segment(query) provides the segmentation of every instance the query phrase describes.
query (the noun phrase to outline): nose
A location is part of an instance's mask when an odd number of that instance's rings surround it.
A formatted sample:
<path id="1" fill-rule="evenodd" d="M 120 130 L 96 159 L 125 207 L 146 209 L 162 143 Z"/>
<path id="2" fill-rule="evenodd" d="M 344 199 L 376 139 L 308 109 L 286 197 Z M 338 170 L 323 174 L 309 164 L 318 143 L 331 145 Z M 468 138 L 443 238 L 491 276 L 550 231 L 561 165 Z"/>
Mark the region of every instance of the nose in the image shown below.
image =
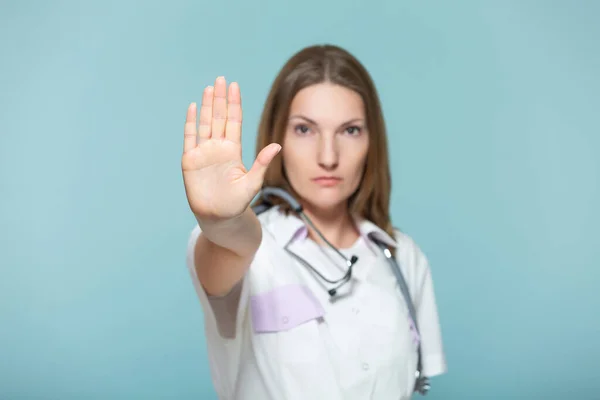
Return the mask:
<path id="1" fill-rule="evenodd" d="M 319 134 L 319 140 L 317 153 L 319 165 L 324 169 L 328 170 L 332 170 L 336 169 L 339 163 L 339 147 L 336 139 L 337 135 L 333 134 Z"/>

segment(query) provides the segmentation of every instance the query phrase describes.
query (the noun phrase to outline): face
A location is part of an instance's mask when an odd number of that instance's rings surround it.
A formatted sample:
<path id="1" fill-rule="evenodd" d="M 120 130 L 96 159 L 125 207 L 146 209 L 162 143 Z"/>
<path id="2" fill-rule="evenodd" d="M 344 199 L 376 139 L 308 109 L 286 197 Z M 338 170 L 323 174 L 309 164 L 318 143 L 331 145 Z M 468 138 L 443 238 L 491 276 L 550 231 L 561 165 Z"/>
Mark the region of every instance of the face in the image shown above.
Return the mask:
<path id="1" fill-rule="evenodd" d="M 344 87 L 327 83 L 307 87 L 298 92 L 292 102 L 282 148 L 283 164 L 290 184 L 305 203 L 322 211 L 334 209 L 341 206 L 346 206 L 348 198 L 355 192 L 360 184 L 366 161 L 369 144 L 364 104 L 359 94 Z"/>

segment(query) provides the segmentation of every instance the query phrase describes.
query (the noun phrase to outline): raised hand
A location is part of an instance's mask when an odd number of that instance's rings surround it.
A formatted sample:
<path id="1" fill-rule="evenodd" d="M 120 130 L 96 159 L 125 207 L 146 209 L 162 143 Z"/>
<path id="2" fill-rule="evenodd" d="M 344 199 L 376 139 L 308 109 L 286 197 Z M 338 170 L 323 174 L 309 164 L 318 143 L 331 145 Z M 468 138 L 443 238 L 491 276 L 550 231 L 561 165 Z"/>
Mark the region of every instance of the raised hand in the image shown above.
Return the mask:
<path id="1" fill-rule="evenodd" d="M 236 218 L 244 212 L 261 188 L 268 165 L 281 149 L 280 145 L 273 143 L 263 149 L 258 155 L 251 169 L 247 171 L 242 162 L 241 139 L 242 108 L 239 86 L 234 81 L 228 88 L 224 77 L 216 78 L 214 87 L 209 86 L 204 90 L 200 112 L 200 119 L 197 127 L 197 108 L 195 103 L 189 104 L 184 131 L 184 149 L 182 159 L 182 169 L 185 189 L 190 208 L 198 219 L 214 222 Z"/>

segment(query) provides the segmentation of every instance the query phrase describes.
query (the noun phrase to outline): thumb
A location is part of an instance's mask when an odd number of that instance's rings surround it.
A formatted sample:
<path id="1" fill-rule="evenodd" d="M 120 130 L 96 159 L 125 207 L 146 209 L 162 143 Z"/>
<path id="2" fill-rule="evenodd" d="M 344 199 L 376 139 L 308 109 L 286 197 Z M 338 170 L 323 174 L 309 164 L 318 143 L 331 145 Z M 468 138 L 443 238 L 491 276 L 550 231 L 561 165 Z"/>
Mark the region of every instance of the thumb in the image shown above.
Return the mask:
<path id="1" fill-rule="evenodd" d="M 253 192 L 258 192 L 262 186 L 267 168 L 276 155 L 278 154 L 282 147 L 276 143 L 272 143 L 264 148 L 257 156 L 255 161 L 251 168 L 248 172 L 246 176 L 249 186 L 252 188 Z"/>

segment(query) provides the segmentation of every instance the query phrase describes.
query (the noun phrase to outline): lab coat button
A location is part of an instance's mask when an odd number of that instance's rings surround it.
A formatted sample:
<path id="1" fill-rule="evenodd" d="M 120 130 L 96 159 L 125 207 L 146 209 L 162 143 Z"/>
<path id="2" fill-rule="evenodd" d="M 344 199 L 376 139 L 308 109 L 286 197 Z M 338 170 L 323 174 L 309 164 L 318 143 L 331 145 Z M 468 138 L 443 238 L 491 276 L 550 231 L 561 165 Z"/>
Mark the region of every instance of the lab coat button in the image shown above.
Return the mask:
<path id="1" fill-rule="evenodd" d="M 368 371 L 369 369 L 369 364 L 367 363 L 363 363 L 362 366 L 363 370 Z"/>
<path id="2" fill-rule="evenodd" d="M 285 315 L 282 319 L 283 324 L 287 324 L 289 321 L 288 317 L 285 317 Z"/>

